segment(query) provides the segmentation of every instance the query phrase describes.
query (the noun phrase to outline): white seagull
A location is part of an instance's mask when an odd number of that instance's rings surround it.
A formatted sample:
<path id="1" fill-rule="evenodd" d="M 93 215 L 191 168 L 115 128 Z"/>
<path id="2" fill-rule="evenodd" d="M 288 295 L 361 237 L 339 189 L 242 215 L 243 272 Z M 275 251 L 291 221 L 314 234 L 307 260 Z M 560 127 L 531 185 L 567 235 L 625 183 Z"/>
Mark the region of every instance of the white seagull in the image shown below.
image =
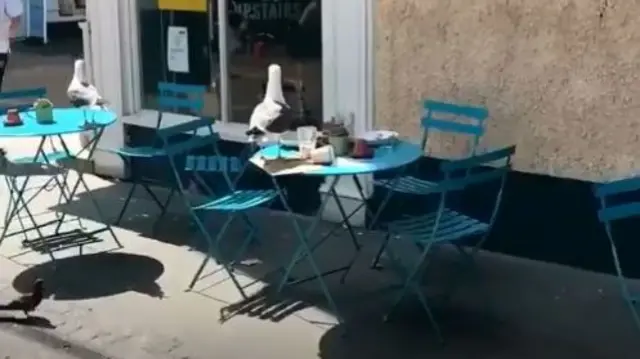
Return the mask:
<path id="1" fill-rule="evenodd" d="M 74 107 L 98 107 L 103 108 L 106 104 L 106 103 L 96 88 L 87 81 L 85 69 L 85 60 L 79 59 L 74 62 L 74 74 L 67 90 L 68 97 Z"/>
<path id="2" fill-rule="evenodd" d="M 280 135 L 285 132 L 295 129 L 296 120 L 290 107 L 285 101 L 282 89 L 282 77 L 280 65 L 273 64 L 268 67 L 268 80 L 266 92 L 263 101 L 256 106 L 253 111 L 250 118 L 249 129 L 246 133 L 248 135 L 251 142 L 264 141 L 267 134 L 272 133 L 277 136 L 278 144 L 280 146 Z M 278 158 L 280 154 L 278 150 Z"/>

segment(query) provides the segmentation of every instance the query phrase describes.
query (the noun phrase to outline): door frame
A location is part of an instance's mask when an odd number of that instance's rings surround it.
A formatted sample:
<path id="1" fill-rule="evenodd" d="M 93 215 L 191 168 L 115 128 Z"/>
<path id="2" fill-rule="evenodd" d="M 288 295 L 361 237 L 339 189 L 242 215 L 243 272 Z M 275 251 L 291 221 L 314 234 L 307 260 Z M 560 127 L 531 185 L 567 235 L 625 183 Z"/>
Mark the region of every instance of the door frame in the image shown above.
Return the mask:
<path id="1" fill-rule="evenodd" d="M 374 102 L 374 51 L 373 42 L 374 0 L 322 0 L 323 56 L 323 122 L 330 122 L 332 117 L 353 118 L 352 135 L 357 135 L 373 129 L 375 113 Z M 362 199 L 355 183 L 351 178 L 343 177 L 337 185 L 336 190 L 341 197 L 341 201 L 348 214 L 359 206 Z M 329 201 L 323 216 L 326 220 L 340 221 L 342 217 L 335 201 Z M 363 186 L 365 196 L 369 198 L 373 191 L 373 175 L 358 176 Z M 363 207 L 350 220 L 352 225 L 361 226 L 365 224 L 365 211 Z M 326 193 L 329 180 L 325 182 L 320 191 Z"/>

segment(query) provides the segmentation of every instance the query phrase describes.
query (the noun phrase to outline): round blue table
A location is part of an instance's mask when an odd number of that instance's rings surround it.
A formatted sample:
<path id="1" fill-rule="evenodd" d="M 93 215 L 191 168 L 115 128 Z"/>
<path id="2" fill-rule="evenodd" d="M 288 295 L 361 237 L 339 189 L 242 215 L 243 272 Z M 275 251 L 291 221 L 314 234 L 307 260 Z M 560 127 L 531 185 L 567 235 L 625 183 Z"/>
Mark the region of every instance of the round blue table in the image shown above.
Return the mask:
<path id="1" fill-rule="evenodd" d="M 19 114 L 23 122 L 22 126 L 4 126 L 6 115 L 0 116 L 0 137 L 31 137 L 54 136 L 63 135 L 82 132 L 88 130 L 84 125 L 88 123 L 96 127 L 106 127 L 116 122 L 117 118 L 116 113 L 106 110 L 98 110 L 74 108 L 57 108 L 53 110 L 53 116 L 54 122 L 50 124 L 41 124 L 36 121 L 35 111 L 24 111 Z"/>
<path id="2" fill-rule="evenodd" d="M 23 111 L 18 114 L 24 124 L 17 126 L 5 126 L 6 114 L 0 117 L 0 138 L 18 138 L 39 137 L 40 141 L 35 156 L 15 159 L 6 162 L 16 167 L 41 164 L 50 165 L 63 162 L 72 164 L 73 168 L 77 169 L 77 164 L 82 160 L 83 164 L 92 163 L 92 156 L 105 128 L 117 121 L 117 115 L 109 110 L 77 108 L 53 108 L 53 122 L 46 124 L 37 123 L 35 110 Z M 84 187 L 97 210 L 100 217 L 102 217 L 100 209 L 83 178 L 83 171 L 78 171 L 78 180 L 70 190 L 67 184 L 66 174 L 62 182 L 55 175 L 43 186 L 26 201 L 24 196 L 30 177 L 28 170 L 24 175 L 13 173 L 5 178 L 9 187 L 11 198 L 11 204 L 5 219 L 5 225 L 0 236 L 0 243 L 6 237 L 10 222 L 18 216 L 20 211 L 25 211 L 33 224 L 33 228 L 26 229 L 21 222 L 22 230 L 11 235 L 35 230 L 38 234 L 37 242 L 45 242 L 45 237 L 40 229 L 51 223 L 37 224 L 27 205 L 52 181 L 55 181 L 61 192 L 60 199 L 64 199 L 68 203 L 73 199 L 80 185 Z M 74 156 L 70 151 L 62 135 L 85 132 L 89 130 L 94 131 L 94 138 Z M 54 137 L 58 137 L 63 150 L 52 153 L 45 153 L 44 148 L 45 141 Z M 60 227 L 64 221 L 65 213 L 61 217 L 52 222 L 57 222 L 55 236 L 61 236 Z M 111 228 L 108 224 L 102 231 L 106 230 L 110 231 L 116 242 L 120 245 Z M 88 150 L 87 159 L 79 159 L 77 155 Z M 25 178 L 19 187 L 15 179 L 19 176 Z M 52 260 L 55 260 L 52 253 L 45 245 Z M 94 235 L 95 231 L 86 235 Z"/>
<path id="3" fill-rule="evenodd" d="M 322 277 L 339 272 L 344 272 L 341 279 L 343 282 L 354 263 L 360 248 L 355 232 L 348 220 L 358 211 L 367 205 L 363 187 L 357 175 L 372 174 L 378 172 L 403 168 L 419 159 L 423 153 L 420 146 L 406 142 L 398 141 L 394 145 L 376 147 L 373 158 L 367 159 L 358 159 L 339 157 L 332 165 L 317 165 L 307 164 L 302 161 L 292 161 L 290 167 L 283 166 L 276 169 L 270 167 L 267 158 L 276 158 L 277 156 L 294 158 L 298 157 L 298 151 L 284 147 L 280 148 L 276 145 L 263 148 L 252 157 L 251 162 L 270 174 L 275 188 L 284 207 L 290 214 L 299 242 L 298 248 L 290 259 L 278 288 L 279 292 L 287 285 L 296 284 L 314 279 L 318 281 L 328 303 L 341 322 L 342 320 L 333 297 Z M 330 177 L 328 190 L 318 209 L 317 214 L 307 230 L 303 231 L 301 226 L 288 203 L 283 190 L 278 183 L 277 178 L 286 175 L 295 175 L 319 177 Z M 348 265 L 343 267 L 321 273 L 312 253 L 334 233 L 337 228 L 346 227 L 356 251 Z M 331 231 L 311 245 L 310 239 L 320 220 L 325 207 L 332 197 L 342 217 L 342 221 Z M 346 176 L 352 177 L 363 202 L 348 215 L 335 188 L 340 178 Z M 313 270 L 312 277 L 291 282 L 289 278 L 294 267 L 303 259 L 307 260 Z"/>
<path id="4" fill-rule="evenodd" d="M 418 145 L 402 141 L 398 141 L 395 145 L 376 147 L 374 157 L 370 159 L 357 159 L 340 157 L 331 165 L 301 166 L 301 171 L 290 170 L 273 173 L 269 173 L 275 176 L 298 174 L 308 176 L 347 176 L 369 174 L 399 168 L 414 162 L 420 158 L 423 153 L 421 149 Z M 275 158 L 278 153 L 278 146 L 274 145 L 263 148 L 252 157 L 256 159 L 261 157 L 266 158 Z M 282 148 L 280 154 L 284 158 L 297 156 L 298 151 L 288 148 Z M 256 160 L 254 163 L 261 167 Z"/>

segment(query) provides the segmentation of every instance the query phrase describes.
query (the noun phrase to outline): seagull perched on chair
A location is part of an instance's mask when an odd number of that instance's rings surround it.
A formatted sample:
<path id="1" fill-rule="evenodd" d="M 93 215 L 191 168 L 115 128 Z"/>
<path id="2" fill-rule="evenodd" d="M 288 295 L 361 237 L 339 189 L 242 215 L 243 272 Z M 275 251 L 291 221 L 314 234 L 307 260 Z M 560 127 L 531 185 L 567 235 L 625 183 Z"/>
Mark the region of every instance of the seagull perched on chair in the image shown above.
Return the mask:
<path id="1" fill-rule="evenodd" d="M 296 128 L 296 119 L 292 110 L 285 100 L 282 88 L 282 75 L 280 65 L 273 64 L 268 67 L 268 80 L 266 92 L 262 101 L 254 109 L 251 115 L 249 123 L 249 130 L 245 132 L 248 135 L 251 142 L 266 141 L 266 135 L 270 133 L 277 135 L 278 144 L 280 144 L 280 134 Z"/>
<path id="2" fill-rule="evenodd" d="M 93 107 L 97 106 L 103 108 L 106 104 L 106 102 L 99 93 L 95 86 L 89 83 L 86 78 L 85 60 L 79 59 L 74 62 L 74 74 L 67 90 L 67 94 L 71 103 L 75 107 Z"/>

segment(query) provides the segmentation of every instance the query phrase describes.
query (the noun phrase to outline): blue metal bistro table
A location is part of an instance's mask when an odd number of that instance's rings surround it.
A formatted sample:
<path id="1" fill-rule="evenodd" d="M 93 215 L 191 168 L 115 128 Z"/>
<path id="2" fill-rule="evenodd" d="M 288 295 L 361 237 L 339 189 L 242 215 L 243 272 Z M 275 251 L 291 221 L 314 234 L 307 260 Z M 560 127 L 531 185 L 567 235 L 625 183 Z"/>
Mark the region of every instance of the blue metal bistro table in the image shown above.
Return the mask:
<path id="1" fill-rule="evenodd" d="M 358 176 L 400 168 L 412 163 L 421 157 L 422 152 L 419 146 L 398 140 L 395 144 L 376 148 L 374 156 L 370 159 L 356 159 L 344 157 L 339 157 L 330 165 L 307 164 L 302 161 L 269 161 L 264 158 L 275 158 L 279 152 L 282 158 L 294 158 L 298 156 L 298 151 L 272 145 L 262 149 L 251 158 L 251 162 L 261 168 L 270 175 L 274 186 L 285 209 L 289 212 L 298 242 L 298 246 L 284 270 L 284 274 L 277 288 L 279 293 L 286 285 L 292 285 L 311 280 L 317 280 L 329 306 L 340 322 L 344 321 L 337 308 L 335 300 L 323 278 L 324 276 L 342 271 L 344 279 L 354 262 L 360 247 L 354 230 L 348 221 L 362 206 L 366 206 L 366 199 L 363 188 Z M 312 242 L 313 235 L 320 222 L 323 211 L 330 199 L 334 200 L 342 217 L 341 223 L 337 224 L 335 229 L 345 226 L 356 251 L 352 258 L 347 266 L 322 273 L 313 255 L 314 251 L 332 235 L 333 231 Z M 284 189 L 278 184 L 277 177 L 295 175 L 315 177 L 326 177 L 328 183 L 327 192 L 322 201 L 315 217 L 305 231 L 287 201 Z M 345 210 L 340 197 L 336 190 L 336 186 L 342 177 L 351 177 L 355 183 L 363 202 L 360 207 L 348 214 Z M 289 280 L 293 268 L 303 260 L 307 260 L 313 272 L 311 278 L 293 281 Z"/>
<path id="2" fill-rule="evenodd" d="M 26 163 L 20 159 L 14 160 L 8 159 L 4 164 L 5 168 L 10 167 L 19 169 L 23 166 L 35 166 L 44 165 L 50 167 L 60 166 L 64 169 L 76 170 L 79 177 L 68 193 L 66 184 L 59 180 L 55 174 L 53 179 L 61 192 L 61 195 L 68 204 L 73 199 L 81 184 L 97 211 L 101 221 L 105 223 L 99 206 L 92 194 L 83 177 L 92 161 L 93 154 L 105 128 L 116 121 L 116 116 L 113 112 L 106 110 L 74 108 L 54 108 L 53 113 L 53 122 L 45 124 L 37 122 L 35 111 L 26 111 L 18 113 L 23 123 L 16 126 L 9 126 L 3 125 L 7 115 L 0 116 L 0 138 L 40 138 L 35 155 Z M 20 219 L 19 212 L 26 212 L 33 228 L 23 228 L 24 232 L 35 230 L 39 239 L 25 241 L 26 246 L 42 245 L 52 259 L 55 260 L 50 243 L 53 237 L 57 240 L 64 239 L 68 240 L 78 236 L 91 237 L 100 232 L 109 231 L 118 245 L 122 247 L 111 227 L 106 224 L 104 228 L 88 233 L 81 233 L 77 230 L 66 233 L 61 232 L 61 226 L 65 218 L 64 213 L 53 221 L 38 224 L 31 212 L 28 205 L 38 194 L 42 193 L 42 188 L 29 198 L 25 199 L 25 191 L 31 176 L 30 170 L 24 173 L 14 172 L 4 173 L 7 178 L 7 182 L 12 200 L 6 216 L 3 230 L 0 236 L 0 245 L 7 236 L 15 233 L 7 234 L 10 222 L 15 218 Z M 90 130 L 94 132 L 94 138 L 76 154 L 72 154 L 64 139 L 64 135 L 75 134 Z M 62 154 L 54 158 L 49 158 L 44 150 L 45 140 L 52 137 L 58 139 L 63 149 Z M 42 232 L 41 228 L 56 223 L 55 235 L 46 237 Z M 81 159 L 77 156 L 87 151 L 86 159 Z M 16 177 L 24 178 L 19 186 Z"/>

